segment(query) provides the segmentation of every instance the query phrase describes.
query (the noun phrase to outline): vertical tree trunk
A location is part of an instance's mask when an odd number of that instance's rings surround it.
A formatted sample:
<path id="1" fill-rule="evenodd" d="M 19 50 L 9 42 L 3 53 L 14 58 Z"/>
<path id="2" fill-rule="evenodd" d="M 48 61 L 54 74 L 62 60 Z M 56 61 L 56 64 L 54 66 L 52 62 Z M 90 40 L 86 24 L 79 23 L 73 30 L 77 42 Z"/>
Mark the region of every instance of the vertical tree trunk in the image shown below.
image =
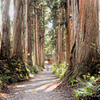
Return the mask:
<path id="1" fill-rule="evenodd" d="M 36 7 L 36 43 L 37 55 L 37 65 L 39 65 L 39 39 L 38 26 L 38 9 Z"/>
<path id="2" fill-rule="evenodd" d="M 17 82 L 18 81 L 25 80 L 29 76 L 24 63 L 23 60 L 22 45 L 21 34 L 22 36 L 22 28 L 23 14 L 23 1 L 21 0 L 14 0 L 14 12 L 15 10 L 14 14 L 13 29 L 13 40 L 12 55 L 11 64 L 12 76 L 14 80 L 15 78 Z M 17 71 L 16 69 L 17 67 Z"/>
<path id="3" fill-rule="evenodd" d="M 68 0 L 66 0 L 65 14 L 66 24 L 65 28 L 66 26 L 65 30 L 66 30 L 65 36 L 66 42 L 66 63 L 69 64 L 70 62 L 70 33 L 71 35 L 70 24 L 69 14 L 70 10 L 69 12 L 70 3 L 69 5 L 70 1 Z"/>
<path id="4" fill-rule="evenodd" d="M 58 42 L 58 38 L 57 36 L 56 42 L 55 55 L 55 62 L 56 66 L 59 64 L 58 59 L 58 45 L 57 40 Z M 55 32 L 57 32 L 56 30 Z"/>
<path id="5" fill-rule="evenodd" d="M 10 0 L 4 0 L 4 9 L 2 19 L 2 34 L 1 47 L 1 56 L 8 59 L 10 58 L 10 23 L 9 10 Z"/>
<path id="6" fill-rule="evenodd" d="M 45 21 L 44 16 L 44 7 L 41 9 L 43 9 L 42 12 L 43 26 L 42 33 L 43 31 L 42 36 L 42 51 L 41 64 L 44 69 L 44 57 L 45 59 L 44 54 L 44 36 L 45 30 L 44 25 Z"/>
<path id="7" fill-rule="evenodd" d="M 33 28 L 35 29 L 33 29 L 34 33 L 34 64 L 37 65 L 37 57 L 36 44 L 36 8 L 34 8 L 34 22 L 33 20 L 34 24 Z"/>
<path id="8" fill-rule="evenodd" d="M 76 27 L 77 27 L 76 31 L 75 35 L 76 33 L 76 44 L 74 48 L 75 50 L 75 52 L 72 52 L 75 53 L 77 59 L 76 60 L 73 65 L 73 61 L 70 68 L 69 66 L 69 70 L 66 72 L 67 78 L 71 78 L 68 80 L 70 81 L 75 78 L 79 76 L 83 76 L 81 75 L 85 74 L 89 72 L 92 73 L 94 70 L 95 72 L 96 65 L 100 63 L 99 59 L 100 55 L 97 51 L 97 49 L 99 45 L 99 26 L 98 21 L 99 23 L 98 19 L 99 15 L 98 9 L 99 9 L 98 3 L 99 5 L 98 0 L 88 0 L 88 3 L 87 0 L 79 0 L 79 2 L 76 0 L 75 3 L 76 1 L 75 6 L 74 4 L 76 11 L 75 9 L 76 17 L 76 22 L 77 20 Z M 73 54 L 72 53 L 72 58 L 71 62 L 73 59 Z"/>
<path id="9" fill-rule="evenodd" d="M 91 46 L 93 46 L 94 43 L 97 48 L 98 46 L 99 39 L 98 37 L 99 33 L 98 28 L 99 28 L 98 17 L 98 10 L 99 8 L 97 4 L 98 4 L 98 1 L 96 0 L 89 0 L 87 4 L 87 1 L 86 0 L 82 1 L 84 0 L 80 0 L 79 3 L 79 34 L 76 35 L 77 40 L 78 40 L 76 44 L 76 47 L 79 47 L 77 48 L 76 49 L 77 57 L 76 63 L 78 64 L 82 62 L 84 60 L 88 59 L 90 63 L 93 59 L 93 62 L 97 57 L 96 53 Z"/>
<path id="10" fill-rule="evenodd" d="M 30 4 L 30 0 L 26 0 L 26 44 L 25 51 L 26 57 L 26 61 L 28 65 L 32 66 L 32 49 L 31 36 L 31 31 L 30 18 L 30 8 L 29 4 L 30 6 L 29 2 Z"/>
<path id="11" fill-rule="evenodd" d="M 60 9 L 59 18 L 59 23 L 58 36 L 58 63 L 61 63 L 62 59 L 62 25 L 61 27 L 62 19 L 62 15 L 63 11 L 61 7 Z"/>
<path id="12" fill-rule="evenodd" d="M 0 0 L 0 12 L 2 18 L 2 1 Z M 1 54 L 1 36 L 2 32 L 0 30 L 0 56 Z M 1 29 L 2 27 L 3 26 L 0 26 Z M 1 22 L 0 24 L 1 25 Z"/>
<path id="13" fill-rule="evenodd" d="M 72 31 L 73 43 L 73 45 L 75 41 L 75 37 L 74 33 L 75 29 L 75 24 L 74 26 L 75 22 L 75 6 L 74 8 L 75 4 L 74 5 L 75 1 L 76 0 L 71 0 L 72 6 Z"/>
<path id="14" fill-rule="evenodd" d="M 25 58 L 25 40 L 24 27 L 24 12 L 22 18 L 22 23 L 21 34 L 22 46 L 22 50 L 24 60 Z M 23 3 L 23 12 L 24 10 L 24 1 Z"/>
<path id="15" fill-rule="evenodd" d="M 17 59 L 22 59 L 23 55 L 22 57 L 22 49 L 21 36 L 21 28 L 23 17 L 23 4 L 22 0 L 14 0 L 14 11 L 15 11 L 14 15 L 13 28 L 13 41 L 12 54 L 12 58 Z"/>

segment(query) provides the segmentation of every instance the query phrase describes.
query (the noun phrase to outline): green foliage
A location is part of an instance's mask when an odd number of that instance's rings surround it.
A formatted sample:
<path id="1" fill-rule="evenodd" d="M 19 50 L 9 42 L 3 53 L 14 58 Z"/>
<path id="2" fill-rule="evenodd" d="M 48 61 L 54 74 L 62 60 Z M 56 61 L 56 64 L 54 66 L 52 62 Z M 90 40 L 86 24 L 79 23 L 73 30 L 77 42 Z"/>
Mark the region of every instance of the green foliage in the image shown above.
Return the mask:
<path id="1" fill-rule="evenodd" d="M 43 68 L 39 66 L 35 65 L 32 67 L 34 68 L 34 72 L 37 73 L 42 70 L 43 70 Z"/>
<path id="2" fill-rule="evenodd" d="M 12 77 L 10 81 L 12 82 L 16 81 L 14 82 L 19 81 L 23 81 L 29 79 L 29 74 L 26 68 L 24 63 L 21 59 L 15 60 L 16 59 L 11 59 L 11 66 L 12 68 L 11 73 L 13 73 Z"/>
<path id="3" fill-rule="evenodd" d="M 27 64 L 26 65 L 27 67 L 26 68 L 29 74 L 29 76 L 33 76 L 40 71 L 44 69 L 43 68 L 38 66 L 38 65 L 31 66 Z"/>
<path id="4" fill-rule="evenodd" d="M 65 63 L 66 62 L 62 63 L 57 66 L 56 66 L 53 64 L 51 68 L 52 68 L 53 73 L 55 73 L 55 75 L 61 79 L 62 79 L 63 76 L 68 67 L 67 67 Z"/>
<path id="5" fill-rule="evenodd" d="M 83 77 L 85 80 L 89 78 L 90 78 L 90 74 L 88 73 L 87 75 L 83 75 Z"/>
<path id="6" fill-rule="evenodd" d="M 30 74 L 34 74 L 34 67 L 27 64 L 26 63 L 26 68 L 29 74 L 32 73 Z"/>
<path id="7" fill-rule="evenodd" d="M 75 97 L 79 97 L 79 98 L 91 96 L 91 97 L 97 93 L 100 92 L 100 85 L 98 85 L 98 86 L 93 84 L 96 82 L 97 78 L 96 78 L 93 76 L 91 77 L 89 82 L 82 82 L 78 83 L 81 84 L 85 87 L 82 88 L 78 88 L 76 91 L 75 89 Z M 86 78 L 86 77 L 85 76 L 85 78 Z"/>
<path id="8" fill-rule="evenodd" d="M 73 84 L 78 82 L 79 81 L 75 79 L 71 79 L 73 80 L 70 80 L 69 85 L 70 83 L 73 87 Z"/>
<path id="9" fill-rule="evenodd" d="M 2 88 L 5 84 L 5 86 L 8 84 L 17 82 L 22 81 L 29 79 L 29 76 L 27 70 L 26 70 L 24 62 L 20 59 L 17 60 L 13 59 L 10 60 L 10 65 L 7 60 L 8 59 L 4 59 L 0 60 L 0 67 L 1 65 L 0 70 L 0 85 Z"/>

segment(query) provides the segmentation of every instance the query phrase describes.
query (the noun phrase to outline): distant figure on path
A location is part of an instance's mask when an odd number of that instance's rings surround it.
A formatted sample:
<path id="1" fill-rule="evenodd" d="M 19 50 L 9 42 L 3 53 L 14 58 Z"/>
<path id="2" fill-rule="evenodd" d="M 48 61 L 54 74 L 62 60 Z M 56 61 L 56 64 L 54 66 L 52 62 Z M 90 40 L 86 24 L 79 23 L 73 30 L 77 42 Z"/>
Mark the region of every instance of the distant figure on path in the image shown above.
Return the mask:
<path id="1" fill-rule="evenodd" d="M 45 65 L 48 72 L 49 70 L 49 66 L 48 61 L 45 61 Z"/>

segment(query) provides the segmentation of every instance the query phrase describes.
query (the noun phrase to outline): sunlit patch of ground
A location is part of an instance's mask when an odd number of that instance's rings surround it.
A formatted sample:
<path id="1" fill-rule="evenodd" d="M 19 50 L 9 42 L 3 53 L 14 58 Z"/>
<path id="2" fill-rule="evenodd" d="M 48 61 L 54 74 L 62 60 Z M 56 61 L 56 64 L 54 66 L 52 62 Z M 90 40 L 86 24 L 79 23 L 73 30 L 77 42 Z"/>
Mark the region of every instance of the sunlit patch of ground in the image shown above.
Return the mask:
<path id="1" fill-rule="evenodd" d="M 13 84 L 9 86 L 10 93 L 6 94 L 4 94 L 0 95 L 4 98 L 1 100 L 68 100 L 65 98 L 67 98 L 71 97 L 67 94 L 63 94 L 65 93 L 63 91 L 59 92 L 61 91 L 56 92 L 58 91 L 54 91 L 56 87 L 60 84 L 59 81 L 59 79 L 54 76 L 56 75 L 53 75 L 50 66 L 48 72 L 47 69 L 44 69 L 44 71 L 39 73 L 39 74 L 34 77 L 28 81 L 19 83 Z M 70 100 L 72 99 L 67 99 Z"/>

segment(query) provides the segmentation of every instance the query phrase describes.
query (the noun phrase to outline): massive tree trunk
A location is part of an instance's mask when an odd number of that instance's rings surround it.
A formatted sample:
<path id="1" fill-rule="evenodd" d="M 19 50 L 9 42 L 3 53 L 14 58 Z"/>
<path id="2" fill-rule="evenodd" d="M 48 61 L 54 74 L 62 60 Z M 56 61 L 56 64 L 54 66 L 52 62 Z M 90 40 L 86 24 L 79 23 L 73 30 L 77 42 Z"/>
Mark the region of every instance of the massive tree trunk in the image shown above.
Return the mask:
<path id="1" fill-rule="evenodd" d="M 4 0 L 4 9 L 2 19 L 2 34 L 1 47 L 1 57 L 3 57 L 9 59 L 10 57 L 10 21 L 9 12 L 9 8 L 10 0 Z"/>
<path id="2" fill-rule="evenodd" d="M 65 25 L 66 34 L 65 32 L 66 45 L 66 64 L 69 64 L 70 62 L 70 33 L 71 35 L 70 24 L 69 14 L 70 10 L 69 12 L 70 2 L 70 0 L 66 0 L 65 13 L 66 27 Z"/>
<path id="3" fill-rule="evenodd" d="M 97 0 L 88 0 L 88 3 L 87 0 L 79 0 L 79 2 L 76 2 L 77 0 L 75 2 L 76 5 L 74 5 L 76 10 L 75 12 L 77 15 L 76 20 L 78 19 L 77 23 L 76 24 L 77 30 L 76 28 L 77 35 L 75 32 L 76 36 L 76 42 L 73 48 L 74 49 L 72 53 L 71 65 L 66 73 L 67 77 L 68 79 L 69 77 L 69 81 L 79 76 L 83 76 L 81 75 L 85 74 L 89 72 L 92 73 L 92 72 L 96 67 L 97 64 L 100 63 L 100 58 L 99 58 L 100 56 L 97 50 L 99 45 L 99 26 L 98 21 L 99 23 L 98 19 L 99 15 L 97 14 L 99 14 L 98 10 L 99 8 L 98 4 L 99 4 Z M 75 54 L 76 61 L 74 63 L 73 60 L 73 54 Z"/>
<path id="4" fill-rule="evenodd" d="M 28 73 L 26 69 L 25 65 L 23 61 L 22 45 L 21 35 L 22 33 L 22 28 L 23 14 L 23 4 L 22 0 L 14 0 L 14 9 L 15 13 L 14 14 L 13 29 L 13 42 L 12 53 L 11 66 L 11 70 L 13 79 L 14 79 L 16 80 L 11 80 L 12 82 L 17 81 L 21 81 L 26 79 L 27 77 L 28 79 Z"/>
<path id="5" fill-rule="evenodd" d="M 14 11 L 15 11 L 14 15 L 13 28 L 13 41 L 12 54 L 12 58 L 17 59 L 22 59 L 22 49 L 21 36 L 21 28 L 23 17 L 23 4 L 22 0 L 14 0 Z"/>
<path id="6" fill-rule="evenodd" d="M 31 0 L 26 0 L 26 41 L 25 45 L 26 43 L 25 51 L 26 57 L 26 61 L 28 65 L 32 66 L 32 49 L 31 36 L 31 31 L 30 18 L 30 8 L 29 1 Z"/>

